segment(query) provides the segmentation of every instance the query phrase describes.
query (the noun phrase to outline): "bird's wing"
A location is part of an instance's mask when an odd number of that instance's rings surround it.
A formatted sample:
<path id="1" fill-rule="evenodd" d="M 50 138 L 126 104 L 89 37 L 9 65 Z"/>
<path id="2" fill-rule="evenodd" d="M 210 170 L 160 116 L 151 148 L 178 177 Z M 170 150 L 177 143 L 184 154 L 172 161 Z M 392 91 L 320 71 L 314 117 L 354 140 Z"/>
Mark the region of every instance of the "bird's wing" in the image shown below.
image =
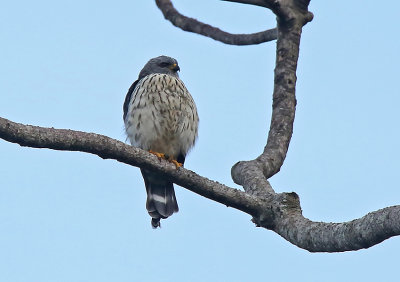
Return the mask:
<path id="1" fill-rule="evenodd" d="M 134 82 L 133 83 L 130 87 L 126 95 L 125 100 L 123 106 L 123 120 L 125 121 L 126 116 L 128 112 L 128 107 L 131 99 L 132 93 L 133 93 L 136 86 L 139 81 L 139 79 Z"/>

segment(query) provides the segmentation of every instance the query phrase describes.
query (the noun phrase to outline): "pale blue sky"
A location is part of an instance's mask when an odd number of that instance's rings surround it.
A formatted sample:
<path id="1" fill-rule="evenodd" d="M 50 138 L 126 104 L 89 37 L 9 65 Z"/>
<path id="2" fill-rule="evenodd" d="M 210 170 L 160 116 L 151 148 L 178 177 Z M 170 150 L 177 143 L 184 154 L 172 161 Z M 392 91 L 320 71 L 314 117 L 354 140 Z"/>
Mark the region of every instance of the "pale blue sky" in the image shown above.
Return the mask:
<path id="1" fill-rule="evenodd" d="M 145 281 L 393 281 L 398 278 L 400 238 L 393 238 L 367 250 L 335 254 L 313 254 L 292 245 L 271 231 L 255 228 L 248 215 L 211 201 L 179 187 L 176 192 L 181 211 L 164 222 L 162 230 L 152 230 L 145 206 L 145 189 L 139 170 L 112 160 L 104 160 L 89 154 L 25 148 L 0 140 L 0 282 Z M 201 122 L 198 143 L 187 159 L 186 167 L 210 178 L 235 187 L 230 177 L 230 168 L 235 162 L 257 157 L 265 144 L 270 119 L 276 42 L 244 47 L 229 46 L 198 35 L 183 32 L 165 21 L 153 1 L 70 1 L 10 1 L 2 3 L 0 13 L 0 116 L 22 123 L 100 133 L 123 141 L 122 104 L 127 90 L 148 58 L 164 54 L 177 58 L 181 67 L 181 77 L 197 103 Z M 341 222 L 360 217 L 371 211 L 400 203 L 400 191 L 398 181 L 400 163 L 399 134 L 399 92 L 398 84 L 400 59 L 399 19 L 400 3 L 390 0 L 386 2 L 337 0 L 333 1 L 312 1 L 310 8 L 316 18 L 304 28 L 299 62 L 297 90 L 298 104 L 293 137 L 285 164 L 271 182 L 276 192 L 295 191 L 300 195 L 304 215 L 313 220 Z M 275 26 L 275 18 L 269 11 L 262 8 L 211 0 L 195 1 L 175 0 L 175 6 L 186 14 L 232 32 L 254 32 Z"/>

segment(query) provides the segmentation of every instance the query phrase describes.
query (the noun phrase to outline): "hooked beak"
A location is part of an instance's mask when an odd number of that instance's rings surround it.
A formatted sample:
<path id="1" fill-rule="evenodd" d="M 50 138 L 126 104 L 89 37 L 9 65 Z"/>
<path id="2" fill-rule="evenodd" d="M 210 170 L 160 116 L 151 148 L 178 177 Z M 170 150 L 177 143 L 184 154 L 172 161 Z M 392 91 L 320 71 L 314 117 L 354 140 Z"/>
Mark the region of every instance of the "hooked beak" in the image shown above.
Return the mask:
<path id="1" fill-rule="evenodd" d="M 180 67 L 175 63 L 173 64 L 169 67 L 169 68 L 174 71 L 176 71 L 174 72 L 180 71 Z"/>

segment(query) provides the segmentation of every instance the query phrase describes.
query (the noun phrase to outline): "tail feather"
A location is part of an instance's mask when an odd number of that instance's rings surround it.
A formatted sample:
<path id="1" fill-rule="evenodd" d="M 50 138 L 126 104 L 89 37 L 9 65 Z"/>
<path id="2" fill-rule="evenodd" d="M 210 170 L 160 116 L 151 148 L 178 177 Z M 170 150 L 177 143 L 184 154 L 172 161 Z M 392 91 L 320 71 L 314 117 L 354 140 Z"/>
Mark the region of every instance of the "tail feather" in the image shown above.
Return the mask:
<path id="1" fill-rule="evenodd" d="M 142 169 L 142 173 L 145 183 L 147 194 L 146 208 L 149 214 L 152 218 L 151 223 L 153 228 L 160 227 L 160 219 L 166 219 L 174 213 L 179 211 L 174 190 L 173 183 L 162 178 L 159 174 Z"/>

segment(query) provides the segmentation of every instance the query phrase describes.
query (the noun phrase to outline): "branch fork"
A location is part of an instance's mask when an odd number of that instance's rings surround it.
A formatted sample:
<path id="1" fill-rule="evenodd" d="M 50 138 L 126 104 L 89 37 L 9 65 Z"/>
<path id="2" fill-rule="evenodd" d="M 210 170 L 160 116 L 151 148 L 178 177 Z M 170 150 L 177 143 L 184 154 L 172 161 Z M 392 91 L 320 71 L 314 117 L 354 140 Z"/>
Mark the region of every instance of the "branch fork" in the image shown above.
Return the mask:
<path id="1" fill-rule="evenodd" d="M 208 179 L 184 168 L 176 169 L 175 165 L 165 161 L 160 161 L 153 155 L 147 152 L 102 135 L 71 130 L 48 128 L 19 124 L 0 117 L 0 138 L 24 146 L 69 151 L 79 151 L 94 154 L 104 159 L 113 159 L 134 166 L 156 171 L 181 186 L 200 195 L 251 215 L 256 226 L 272 230 L 293 244 L 311 252 L 340 252 L 370 247 L 391 237 L 400 235 L 400 206 L 392 206 L 370 213 L 359 219 L 342 223 L 333 223 L 315 222 L 303 217 L 299 196 L 295 193 L 275 193 L 267 179 L 279 171 L 286 157 L 292 134 L 296 107 L 295 87 L 296 83 L 296 73 L 302 27 L 314 17 L 308 10 L 309 0 L 224 0 L 230 2 L 254 5 L 270 9 L 277 17 L 277 29 L 270 30 L 255 34 L 245 35 L 232 35 L 218 29 L 182 15 L 174 8 L 170 0 L 156 0 L 157 5 L 163 13 L 166 19 L 184 30 L 201 34 L 228 44 L 240 45 L 257 44 L 277 39 L 276 62 L 273 96 L 273 110 L 267 143 L 261 155 L 254 160 L 237 162 L 231 169 L 232 180 L 244 188 L 244 192 Z"/>

